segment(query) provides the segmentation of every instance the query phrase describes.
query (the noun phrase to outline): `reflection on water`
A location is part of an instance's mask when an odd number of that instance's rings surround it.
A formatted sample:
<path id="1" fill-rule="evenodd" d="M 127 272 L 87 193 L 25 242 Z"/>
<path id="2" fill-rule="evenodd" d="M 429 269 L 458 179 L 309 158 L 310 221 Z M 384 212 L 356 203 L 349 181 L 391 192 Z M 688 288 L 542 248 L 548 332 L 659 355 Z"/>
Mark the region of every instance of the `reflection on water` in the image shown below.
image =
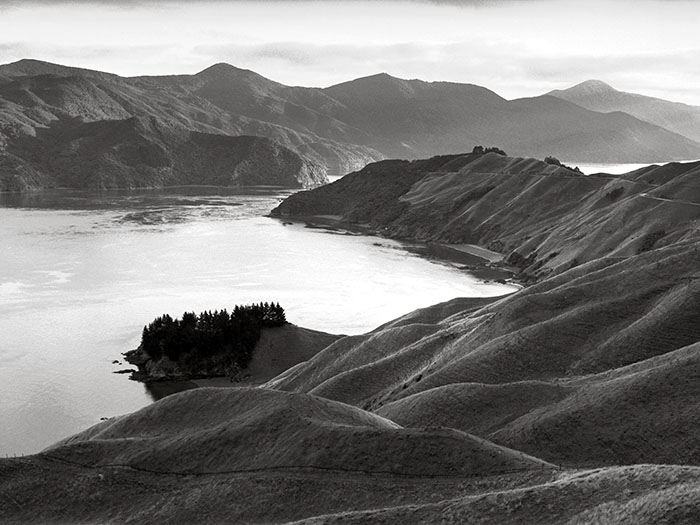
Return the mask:
<path id="1" fill-rule="evenodd" d="M 615 175 L 621 175 L 646 167 L 652 164 L 663 165 L 673 161 L 662 161 L 655 163 L 637 163 L 613 164 L 609 163 L 587 164 L 577 164 L 574 162 L 565 162 L 565 164 L 578 167 L 584 174 L 588 175 L 600 173 Z M 695 162 L 697 161 L 686 160 L 684 161 L 678 161 L 684 163 Z"/>
<path id="2" fill-rule="evenodd" d="M 191 381 L 164 381 L 160 382 L 157 382 L 146 384 L 144 386 L 148 394 L 153 401 L 157 401 L 170 395 L 190 389 L 197 388 L 197 385 Z"/>
<path id="3" fill-rule="evenodd" d="M 18 195 L 0 195 L 0 326 L 0 454 L 31 453 L 105 418 L 133 411 L 160 397 L 167 386 L 155 386 L 149 394 L 142 385 L 113 372 L 126 365 L 112 363 L 120 354 L 137 346 L 143 325 L 165 312 L 178 317 L 185 311 L 230 308 L 237 303 L 278 301 L 285 307 L 289 321 L 315 329 L 338 333 L 362 333 L 413 309 L 458 296 L 498 295 L 512 291 L 511 287 L 478 282 L 453 267 L 431 262 L 410 253 L 399 242 L 358 235 L 334 235 L 264 217 L 288 192 L 260 188 L 242 191 L 216 188 L 184 188 L 171 191 L 52 192 Z"/>

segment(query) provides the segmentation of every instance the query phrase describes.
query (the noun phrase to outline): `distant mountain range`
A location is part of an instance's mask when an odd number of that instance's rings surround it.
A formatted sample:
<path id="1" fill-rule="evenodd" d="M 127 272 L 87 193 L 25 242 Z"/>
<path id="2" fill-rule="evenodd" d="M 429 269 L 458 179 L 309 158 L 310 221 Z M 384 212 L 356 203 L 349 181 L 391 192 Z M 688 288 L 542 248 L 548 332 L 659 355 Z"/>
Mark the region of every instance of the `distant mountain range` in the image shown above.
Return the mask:
<path id="1" fill-rule="evenodd" d="M 700 141 L 700 107 L 688 105 L 636 94 L 619 91 L 599 80 L 590 80 L 565 90 L 555 90 L 548 94 L 576 104 L 589 110 L 606 113 L 615 112 L 625 112 L 637 118 L 685 136 L 695 141 Z"/>
<path id="2" fill-rule="evenodd" d="M 24 190 L 65 184 L 98 187 L 166 185 L 193 181 L 239 184 L 250 182 L 244 177 L 225 174 L 251 164 L 243 152 L 229 158 L 214 156 L 215 169 L 208 164 L 214 153 L 190 143 L 196 135 L 198 143 L 222 142 L 209 136 L 257 136 L 276 142 L 266 146 L 271 152 L 288 150 L 300 158 L 284 165 L 282 178 L 267 181 L 274 183 L 313 186 L 325 181 L 324 174 L 340 175 L 386 157 L 413 159 L 468 150 L 476 144 L 499 145 L 511 154 L 538 157 L 553 155 L 570 162 L 644 162 L 700 158 L 700 133 L 697 126 L 699 108 L 622 93 L 596 82 L 538 97 L 508 101 L 489 90 L 475 85 L 398 79 L 382 73 L 323 89 L 285 86 L 247 70 L 220 63 L 194 75 L 125 78 L 106 73 L 28 60 L 0 66 L 0 189 Z M 195 149 L 201 154 L 196 166 L 184 164 L 178 152 Z M 75 173 L 66 179 L 64 172 L 68 165 Z M 85 146 L 90 142 L 99 142 L 103 149 Z M 130 126 L 138 128 L 138 133 L 123 133 Z M 217 172 L 214 182 L 209 179 L 212 169 Z M 132 124 L 116 125 L 117 120 Z"/>

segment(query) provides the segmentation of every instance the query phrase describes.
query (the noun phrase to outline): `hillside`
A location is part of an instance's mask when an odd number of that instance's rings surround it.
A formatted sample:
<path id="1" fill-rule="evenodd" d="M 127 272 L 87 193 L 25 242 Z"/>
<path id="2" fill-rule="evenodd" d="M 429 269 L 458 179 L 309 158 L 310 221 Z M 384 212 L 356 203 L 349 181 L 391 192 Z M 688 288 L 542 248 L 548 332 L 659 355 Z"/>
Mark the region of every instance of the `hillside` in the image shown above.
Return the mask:
<path id="1" fill-rule="evenodd" d="M 139 522 L 354 523 L 399 522 L 422 523 L 565 523 L 569 522 L 692 523 L 699 513 L 700 468 L 694 467 L 646 465 L 558 471 L 546 463 L 455 430 L 444 429 L 410 430 L 356 408 L 312 396 L 255 389 L 196 389 L 167 398 L 129 416 L 108 420 L 39 454 L 24 458 L 0 458 L 0 521 L 16 523 L 57 522 Z"/>
<path id="2" fill-rule="evenodd" d="M 695 422 L 700 393 L 697 380 L 700 373 L 700 291 L 697 270 L 700 260 L 696 238 L 627 258 L 604 257 L 485 305 L 482 300 L 458 299 L 414 313 L 367 334 L 341 339 L 304 364 L 268 382 L 268 387 L 322 396 L 373 411 L 405 426 L 450 426 L 556 463 L 575 466 L 641 463 L 700 463 L 694 443 L 699 439 Z"/>
<path id="3" fill-rule="evenodd" d="M 0 191 L 23 191 L 50 188 L 90 188 L 94 189 L 158 187 L 184 184 L 232 186 L 271 185 L 290 187 L 312 187 L 327 182 L 326 174 L 317 166 L 303 159 L 292 151 L 268 139 L 260 137 L 229 136 L 187 131 L 152 117 L 105 120 L 83 123 L 73 120 L 52 122 L 49 127 L 37 130 L 36 135 L 20 137 L 12 141 L 0 156 Z"/>
<path id="4" fill-rule="evenodd" d="M 606 114 L 590 111 L 551 96 L 546 96 L 508 101 L 485 88 L 474 85 L 399 79 L 383 74 L 349 82 L 328 88 L 323 91 L 342 103 L 342 108 L 333 107 L 335 116 L 371 133 L 374 147 L 389 157 L 415 159 L 434 155 L 455 153 L 477 144 L 497 144 L 509 152 L 523 156 L 543 157 L 553 155 L 574 162 L 649 162 L 676 159 L 695 159 L 692 152 L 697 151 L 697 142 L 622 113 Z"/>
<path id="5" fill-rule="evenodd" d="M 521 277 L 535 283 L 511 296 L 489 300 L 460 299 L 413 313 L 365 335 L 341 339 L 308 361 L 268 382 L 269 387 L 318 395 L 362 407 L 406 426 L 452 426 L 553 462 L 575 466 L 648 462 L 693 463 L 700 461 L 691 444 L 695 439 L 693 421 L 700 396 L 696 383 L 699 371 L 700 311 L 697 281 L 700 204 L 697 163 L 651 166 L 619 176 L 587 176 L 533 159 L 513 158 L 493 154 L 438 157 L 418 162 L 379 162 L 323 188 L 290 196 L 272 215 L 305 218 L 319 213 L 364 226 L 390 237 L 486 245 L 507 254 L 506 260 L 521 267 Z"/>
<path id="6" fill-rule="evenodd" d="M 700 163 L 671 164 L 646 168 L 619 176 L 605 175 L 583 176 L 570 170 L 533 159 L 513 158 L 490 153 L 485 155 L 463 154 L 411 162 L 387 161 L 373 164 L 330 185 L 291 196 L 272 212 L 273 216 L 293 218 L 320 215 L 337 215 L 345 223 L 365 225 L 384 235 L 395 238 L 456 244 L 467 243 L 477 244 L 505 254 L 507 262 L 520 267 L 523 279 L 538 280 L 603 256 L 625 257 L 682 239 L 694 230 L 694 220 L 700 216 L 700 187 L 697 182 Z"/>
<path id="7" fill-rule="evenodd" d="M 696 141 L 700 141 L 700 107 L 665 100 L 617 90 L 605 83 L 597 80 L 590 80 L 567 89 L 551 91 L 549 95 L 568 101 L 590 110 L 604 113 L 619 112 L 624 112 L 647 122 L 651 123 L 687 137 Z"/>
<path id="8" fill-rule="evenodd" d="M 168 128 L 177 128 L 180 133 L 197 132 L 215 135 L 266 137 L 302 156 L 305 163 L 317 165 L 323 176 L 329 171 L 343 173 L 382 156 L 357 145 L 339 143 L 314 135 L 293 130 L 271 122 L 252 119 L 243 115 L 229 113 L 196 94 L 201 82 L 191 87 L 191 80 L 180 85 L 172 83 L 171 79 L 153 78 L 128 79 L 104 73 L 26 60 L 18 63 L 0 66 L 0 77 L 5 77 L 5 81 L 0 83 L 0 152 L 14 153 L 15 143 L 57 126 L 61 127 L 100 122 L 106 125 L 111 121 L 135 118 L 143 120 L 156 119 Z M 2 172 L 10 172 L 17 169 L 12 166 Z"/>
<path id="9" fill-rule="evenodd" d="M 459 431 L 447 429 L 407 430 L 385 419 L 350 406 L 312 396 L 259 389 L 216 389 L 200 388 L 171 396 L 131 415 L 106 421 L 27 459 L 0 459 L 0 493 L 13 495 L 0 508 L 0 521 L 149 521 L 162 519 L 171 522 L 210 520 L 218 521 L 279 522 L 346 510 L 373 509 L 378 504 L 404 504 L 411 501 L 437 501 L 436 491 L 457 496 L 465 485 L 488 486 L 483 480 L 497 478 L 514 485 L 552 477 L 552 466 L 537 459 L 492 444 Z"/>
<path id="10" fill-rule="evenodd" d="M 177 132 L 233 136 L 258 136 L 268 138 L 301 156 L 305 162 L 318 166 L 319 174 L 341 175 L 386 157 L 412 159 L 457 152 L 477 144 L 499 144 L 512 154 L 541 157 L 552 154 L 571 162 L 636 162 L 700 158 L 700 143 L 622 112 L 603 114 L 553 96 L 508 101 L 485 88 L 474 85 L 399 79 L 383 74 L 355 80 L 324 89 L 285 86 L 250 71 L 219 63 L 195 75 L 123 78 L 116 75 L 30 60 L 0 66 L 0 174 L 21 177 L 25 182 L 14 189 L 40 188 L 51 184 L 51 177 L 36 167 L 26 155 L 48 155 L 40 141 L 30 154 L 22 147 L 32 138 L 51 135 L 57 130 L 95 123 L 103 124 L 87 130 L 98 132 L 114 121 L 154 119 Z M 70 154 L 75 145 L 63 143 L 60 136 L 52 141 L 62 154 Z M 207 169 L 200 167 L 193 177 L 204 177 Z M 88 161 L 77 170 L 89 171 Z"/>

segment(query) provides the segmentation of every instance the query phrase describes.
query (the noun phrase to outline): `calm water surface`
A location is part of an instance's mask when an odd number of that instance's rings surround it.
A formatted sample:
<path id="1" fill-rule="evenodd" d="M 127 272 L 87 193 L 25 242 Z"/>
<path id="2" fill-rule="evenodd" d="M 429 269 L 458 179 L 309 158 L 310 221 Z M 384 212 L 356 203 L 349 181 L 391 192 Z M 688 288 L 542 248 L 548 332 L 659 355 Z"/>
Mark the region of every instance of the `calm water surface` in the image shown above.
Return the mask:
<path id="1" fill-rule="evenodd" d="M 400 243 L 378 238 L 327 232 L 264 217 L 288 192 L 260 190 L 237 193 L 216 188 L 198 188 L 185 190 L 93 193 L 57 192 L 20 196 L 0 195 L 0 429 L 0 455 L 32 453 L 106 418 L 132 411 L 153 402 L 143 386 L 113 372 L 129 365 L 112 363 L 122 352 L 137 347 L 143 325 L 164 312 L 178 317 L 186 310 L 220 309 L 255 301 L 278 301 L 285 307 L 289 321 L 310 328 L 344 334 L 362 333 L 409 311 L 457 296 L 500 295 L 512 291 L 513 287 L 479 282 L 455 268 L 412 255 Z"/>
<path id="2" fill-rule="evenodd" d="M 653 163 L 616 164 L 578 164 L 575 162 L 563 162 L 566 164 L 572 166 L 578 166 L 583 173 L 587 175 L 598 173 L 604 173 L 618 175 L 624 174 L 648 166 Z M 663 165 L 673 161 L 663 161 L 655 163 L 658 165 Z M 683 161 L 678 161 L 683 163 L 694 162 L 693 160 L 685 160 Z"/>

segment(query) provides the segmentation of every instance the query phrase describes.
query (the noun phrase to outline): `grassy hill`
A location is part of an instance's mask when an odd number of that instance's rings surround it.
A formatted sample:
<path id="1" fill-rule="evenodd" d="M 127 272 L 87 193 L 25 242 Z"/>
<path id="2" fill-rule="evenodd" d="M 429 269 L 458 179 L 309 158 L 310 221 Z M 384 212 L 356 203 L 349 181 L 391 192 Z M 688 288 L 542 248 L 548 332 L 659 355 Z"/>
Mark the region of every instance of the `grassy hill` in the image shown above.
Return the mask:
<path id="1" fill-rule="evenodd" d="M 583 176 L 565 168 L 533 159 L 515 158 L 490 153 L 483 155 L 463 154 L 410 162 L 388 161 L 373 164 L 330 185 L 291 196 L 272 212 L 273 217 L 306 217 L 316 215 L 336 215 L 345 223 L 368 226 L 385 236 L 402 239 L 478 244 L 505 254 L 507 263 L 520 267 L 524 279 L 538 280 L 601 257 L 626 257 L 685 238 L 694 231 L 694 222 L 700 215 L 700 187 L 697 183 L 700 163 L 673 163 L 663 166 L 652 166 L 619 176 L 602 174 Z"/>
<path id="2" fill-rule="evenodd" d="M 587 465 L 700 461 L 693 444 L 697 438 L 693 422 L 700 393 L 695 380 L 700 372 L 697 349 L 700 335 L 697 270 L 700 259 L 696 238 L 627 258 L 612 257 L 599 259 L 485 305 L 460 298 L 382 327 L 368 334 L 339 340 L 304 364 L 268 382 L 269 387 L 313 394 L 363 407 L 404 425 L 420 427 L 436 425 L 457 428 L 560 464 Z"/>

